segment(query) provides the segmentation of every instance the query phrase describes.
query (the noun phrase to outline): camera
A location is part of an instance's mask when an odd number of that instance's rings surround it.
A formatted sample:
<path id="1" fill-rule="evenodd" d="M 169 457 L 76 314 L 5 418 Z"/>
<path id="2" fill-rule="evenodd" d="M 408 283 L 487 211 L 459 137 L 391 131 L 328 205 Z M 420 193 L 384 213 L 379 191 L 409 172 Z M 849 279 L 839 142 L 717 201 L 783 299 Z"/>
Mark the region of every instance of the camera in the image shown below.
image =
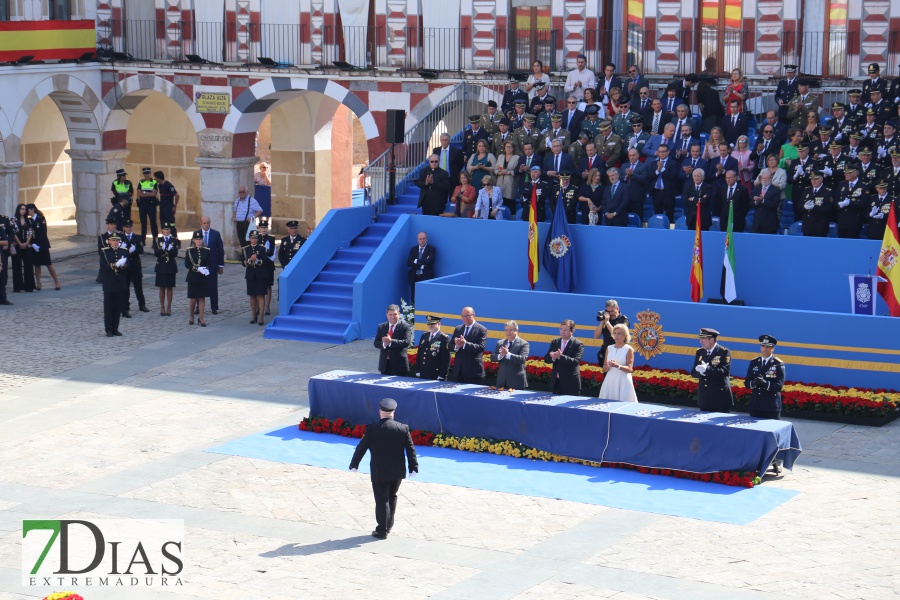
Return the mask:
<path id="1" fill-rule="evenodd" d="M 607 311 L 603 310 L 604 311 L 598 311 L 596 318 L 597 322 L 602 322 L 606 320 L 609 316 Z"/>

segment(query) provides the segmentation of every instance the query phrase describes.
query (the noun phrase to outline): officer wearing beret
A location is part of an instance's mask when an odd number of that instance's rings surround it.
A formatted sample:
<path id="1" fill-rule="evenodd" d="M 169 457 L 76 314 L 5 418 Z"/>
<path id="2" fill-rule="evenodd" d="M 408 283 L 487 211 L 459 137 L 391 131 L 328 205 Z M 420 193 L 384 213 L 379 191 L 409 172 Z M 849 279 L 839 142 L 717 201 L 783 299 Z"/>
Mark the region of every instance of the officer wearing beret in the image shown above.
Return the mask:
<path id="1" fill-rule="evenodd" d="M 864 212 L 869 206 L 870 202 L 866 187 L 858 178 L 858 165 L 852 161 L 845 161 L 843 168 L 844 180 L 838 187 L 833 188 L 836 192 L 835 201 L 837 213 L 836 217 L 838 237 L 843 238 L 859 238 Z"/>
<path id="2" fill-rule="evenodd" d="M 796 77 L 796 72 L 797 66 L 792 64 L 784 64 L 785 78 L 779 81 L 776 89 L 775 98 L 778 108 L 778 116 L 779 120 L 785 123 L 789 122 L 787 118 L 788 105 L 793 97 L 797 94 L 798 84 L 798 80 Z"/>
<path id="3" fill-rule="evenodd" d="M 463 142 L 463 153 L 464 163 L 468 163 L 469 158 L 476 152 L 476 145 L 479 140 L 485 140 L 490 146 L 490 137 L 488 133 L 482 126 L 481 115 L 470 115 L 468 119 L 471 127 L 465 130 Z"/>
<path id="4" fill-rule="evenodd" d="M 871 240 L 883 240 L 886 223 L 894 197 L 888 194 L 888 182 L 885 180 L 879 180 L 875 185 L 875 193 L 870 196 L 870 200 L 867 212 L 867 220 L 866 237 Z"/>
<path id="5" fill-rule="evenodd" d="M 804 190 L 798 205 L 803 208 L 802 225 L 803 235 L 809 237 L 824 237 L 828 235 L 829 226 L 834 210 L 833 191 L 823 185 L 823 173 L 815 169 L 809 176 L 810 186 Z"/>
<path id="6" fill-rule="evenodd" d="M 365 452 L 370 451 L 370 474 L 376 506 L 376 529 L 372 532 L 372 536 L 381 539 L 386 539 L 394 524 L 399 486 L 406 475 L 405 456 L 410 478 L 414 478 L 418 473 L 418 463 L 412 439 L 407 425 L 394 421 L 397 404 L 394 399 L 386 398 L 379 402 L 379 421 L 366 426 L 366 432 L 356 448 L 350 463 L 350 470 L 356 472 Z"/>
<path id="7" fill-rule="evenodd" d="M 127 273 L 128 253 L 119 246 L 120 240 L 118 233 L 114 233 L 107 238 L 109 245 L 100 251 L 99 263 L 102 279 L 102 286 L 104 298 L 104 324 L 107 337 L 120 336 L 123 334 L 119 330 L 120 317 L 127 298 Z"/>
<path id="8" fill-rule="evenodd" d="M 514 135 L 515 141 L 518 148 L 523 148 L 526 142 L 532 143 L 534 150 L 537 154 L 542 142 L 541 137 L 541 132 L 535 127 L 536 119 L 534 115 L 529 113 L 523 116 L 523 126 L 515 130 Z"/>
<path id="9" fill-rule="evenodd" d="M 730 380 L 731 355 L 729 350 L 717 343 L 718 331 L 708 328 L 701 328 L 699 336 L 701 348 L 696 351 L 691 375 L 698 379 L 698 405 L 701 411 L 708 412 L 730 412 L 733 402 Z"/>
<path id="10" fill-rule="evenodd" d="M 278 258 L 282 268 L 286 268 L 289 263 L 298 252 L 302 246 L 306 242 L 306 238 L 298 234 L 298 228 L 299 222 L 295 220 L 286 222 L 286 226 L 288 230 L 288 235 L 281 239 L 278 252 Z"/>
<path id="11" fill-rule="evenodd" d="M 510 128 L 511 124 L 508 118 L 502 116 L 496 124 L 497 132 L 493 134 L 491 142 L 491 151 L 498 159 L 504 155 L 504 148 L 507 141 L 513 143 L 514 149 L 514 153 L 518 153 L 521 151 L 517 144 L 517 140 Z"/>
<path id="12" fill-rule="evenodd" d="M 447 380 L 450 362 L 449 337 L 441 331 L 441 317 L 429 315 L 426 321 L 428 331 L 424 332 L 419 341 L 416 359 L 416 377 L 441 381 Z"/>

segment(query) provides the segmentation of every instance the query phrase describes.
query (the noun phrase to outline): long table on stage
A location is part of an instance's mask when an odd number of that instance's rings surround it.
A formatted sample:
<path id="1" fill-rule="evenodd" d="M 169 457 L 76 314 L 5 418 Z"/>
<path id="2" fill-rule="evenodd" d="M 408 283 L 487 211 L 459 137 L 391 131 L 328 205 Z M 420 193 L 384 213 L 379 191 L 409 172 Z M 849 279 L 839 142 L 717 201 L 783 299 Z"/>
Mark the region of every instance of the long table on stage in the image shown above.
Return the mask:
<path id="1" fill-rule="evenodd" d="M 332 371 L 311 378 L 309 382 L 310 416 L 343 419 L 355 424 L 366 424 L 378 420 L 378 401 L 389 396 L 398 402 L 397 419 L 412 428 L 453 435 L 513 440 L 558 455 L 598 462 L 620 462 L 638 466 L 703 473 L 723 471 L 754 471 L 763 474 L 777 455 L 789 470 L 802 450 L 794 426 L 788 422 L 721 413 L 702 413 L 695 410 L 649 404 L 602 401 L 596 398 L 561 396 L 532 391 L 501 391 L 478 385 L 434 381 L 349 371 Z"/>

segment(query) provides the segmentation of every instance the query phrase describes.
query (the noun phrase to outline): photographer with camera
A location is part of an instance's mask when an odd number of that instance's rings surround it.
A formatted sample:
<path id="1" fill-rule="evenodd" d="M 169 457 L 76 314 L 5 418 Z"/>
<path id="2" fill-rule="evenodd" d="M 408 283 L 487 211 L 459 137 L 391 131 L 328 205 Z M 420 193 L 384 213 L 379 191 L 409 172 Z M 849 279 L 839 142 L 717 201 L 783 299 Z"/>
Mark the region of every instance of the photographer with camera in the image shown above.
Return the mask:
<path id="1" fill-rule="evenodd" d="M 598 353 L 598 363 L 602 366 L 604 362 L 607 347 L 614 344 L 613 329 L 616 325 L 621 324 L 628 326 L 628 319 L 620 312 L 618 304 L 616 300 L 610 299 L 605 303 L 605 310 L 598 312 L 597 317 L 598 324 L 594 332 L 594 339 L 600 339 L 602 336 L 603 342 Z"/>

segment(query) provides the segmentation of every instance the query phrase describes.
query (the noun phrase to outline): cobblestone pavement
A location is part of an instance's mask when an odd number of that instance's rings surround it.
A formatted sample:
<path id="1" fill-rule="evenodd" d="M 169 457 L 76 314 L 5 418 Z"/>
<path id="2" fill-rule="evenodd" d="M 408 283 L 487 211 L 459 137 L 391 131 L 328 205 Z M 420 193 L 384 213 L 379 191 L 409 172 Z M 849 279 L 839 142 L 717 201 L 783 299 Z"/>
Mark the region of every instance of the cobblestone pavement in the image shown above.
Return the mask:
<path id="1" fill-rule="evenodd" d="M 900 421 L 879 429 L 799 420 L 797 425 L 805 450 L 793 473 L 763 485 L 800 491 L 799 495 L 751 524 L 739 526 L 414 481 L 403 483 L 397 523 L 390 540 L 374 541 L 371 489 L 367 478 L 358 474 L 203 452 L 216 444 L 295 423 L 307 413 L 307 381 L 312 375 L 335 368 L 374 368 L 377 358 L 366 340 L 343 346 L 263 340 L 262 328 L 250 325 L 241 267 L 230 264 L 220 281 L 221 311 L 205 329 L 188 326 L 184 283 L 179 279 L 172 317 L 160 317 L 151 268 L 145 268 L 145 291 L 151 311 L 122 322 L 120 339 L 103 335 L 101 287 L 94 283 L 97 259 L 91 254 L 56 262 L 64 289 L 9 295 L 14 305 L 0 311 L 6 349 L 0 361 L 0 599 L 38 599 L 58 589 L 21 587 L 22 519 L 85 518 L 183 518 L 186 530 L 185 586 L 177 588 L 80 589 L 86 599 L 239 598 L 370 598 L 661 599 L 884 599 L 900 597 L 900 478 Z"/>

